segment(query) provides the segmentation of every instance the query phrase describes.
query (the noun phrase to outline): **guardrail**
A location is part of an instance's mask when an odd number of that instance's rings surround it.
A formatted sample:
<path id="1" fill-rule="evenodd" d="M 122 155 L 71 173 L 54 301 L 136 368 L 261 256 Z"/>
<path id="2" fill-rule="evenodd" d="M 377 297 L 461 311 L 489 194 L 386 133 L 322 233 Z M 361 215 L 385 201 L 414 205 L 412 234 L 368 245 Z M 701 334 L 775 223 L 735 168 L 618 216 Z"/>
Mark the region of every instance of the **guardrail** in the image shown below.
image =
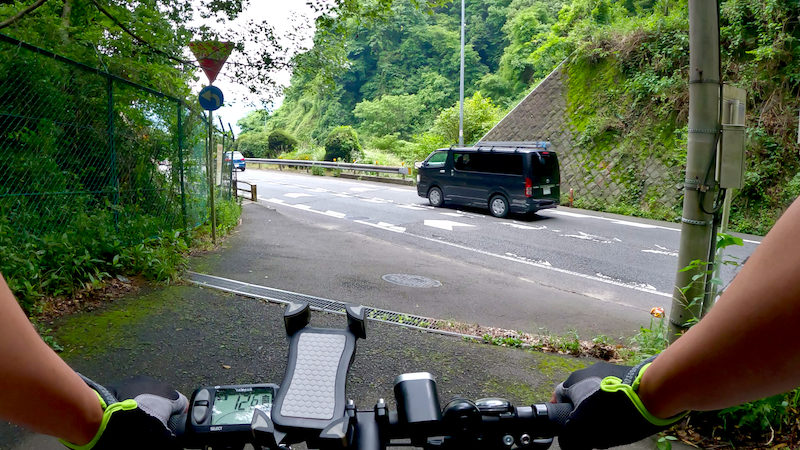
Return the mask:
<path id="1" fill-rule="evenodd" d="M 244 181 L 236 180 L 236 188 L 234 192 L 236 197 L 239 197 L 240 192 L 248 193 L 251 201 L 257 202 L 257 185 Z M 242 184 L 248 185 L 249 189 L 244 189 L 238 186 Z M 246 198 L 248 196 L 241 196 Z"/>
<path id="2" fill-rule="evenodd" d="M 273 159 L 251 158 L 246 158 L 246 163 L 267 164 L 282 166 L 309 167 L 320 167 L 330 169 L 350 170 L 367 172 L 390 173 L 403 175 L 403 177 L 409 174 L 409 167 L 396 167 L 366 164 L 344 163 L 325 161 L 297 160 Z"/>

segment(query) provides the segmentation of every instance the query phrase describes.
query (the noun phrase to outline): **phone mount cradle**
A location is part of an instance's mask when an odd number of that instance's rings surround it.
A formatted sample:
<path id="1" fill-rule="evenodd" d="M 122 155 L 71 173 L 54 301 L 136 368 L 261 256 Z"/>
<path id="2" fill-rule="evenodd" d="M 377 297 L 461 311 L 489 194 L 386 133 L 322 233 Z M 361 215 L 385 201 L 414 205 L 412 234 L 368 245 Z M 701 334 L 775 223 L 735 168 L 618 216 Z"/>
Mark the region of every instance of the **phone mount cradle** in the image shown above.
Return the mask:
<path id="1" fill-rule="evenodd" d="M 287 368 L 271 411 L 271 418 L 261 410 L 255 410 L 251 424 L 255 444 L 273 450 L 281 450 L 296 442 L 308 441 L 310 447 L 322 446 L 326 448 L 345 447 L 351 442 L 356 418 L 355 404 L 345 399 L 345 386 L 347 374 L 354 357 L 357 338 L 365 339 L 365 308 L 361 306 L 346 305 L 348 327 L 343 329 L 316 328 L 308 326 L 310 319 L 310 306 L 306 303 L 289 303 L 284 312 L 284 325 L 290 341 Z"/>

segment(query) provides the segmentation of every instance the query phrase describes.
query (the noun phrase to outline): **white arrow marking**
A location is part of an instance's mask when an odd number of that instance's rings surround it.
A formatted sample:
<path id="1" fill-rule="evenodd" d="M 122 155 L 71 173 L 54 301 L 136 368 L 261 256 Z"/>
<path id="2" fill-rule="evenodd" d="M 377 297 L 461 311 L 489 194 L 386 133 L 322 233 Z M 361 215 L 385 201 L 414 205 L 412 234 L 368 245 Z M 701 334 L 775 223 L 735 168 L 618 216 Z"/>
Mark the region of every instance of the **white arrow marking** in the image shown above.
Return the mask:
<path id="1" fill-rule="evenodd" d="M 466 224 L 461 223 L 447 220 L 425 220 L 423 225 L 450 231 L 453 231 L 454 227 L 474 227 L 474 225 Z"/>
<path id="2" fill-rule="evenodd" d="M 605 238 L 598 236 L 578 231 L 579 235 L 571 234 L 564 234 L 561 236 L 585 240 L 602 243 L 611 243 L 611 241 Z"/>
<path id="3" fill-rule="evenodd" d="M 302 193 L 287 193 L 283 195 L 291 198 L 312 197 L 311 196 L 310 194 Z"/>
<path id="4" fill-rule="evenodd" d="M 678 252 L 672 251 L 665 247 L 659 245 L 655 245 L 656 249 L 655 250 L 651 249 L 645 249 L 641 251 L 643 252 L 650 253 L 659 254 L 676 257 L 678 256 Z"/>
<path id="5" fill-rule="evenodd" d="M 405 228 L 397 226 L 384 222 L 380 222 L 376 224 L 360 220 L 355 220 L 354 222 L 369 226 L 386 230 L 398 233 L 405 233 Z"/>

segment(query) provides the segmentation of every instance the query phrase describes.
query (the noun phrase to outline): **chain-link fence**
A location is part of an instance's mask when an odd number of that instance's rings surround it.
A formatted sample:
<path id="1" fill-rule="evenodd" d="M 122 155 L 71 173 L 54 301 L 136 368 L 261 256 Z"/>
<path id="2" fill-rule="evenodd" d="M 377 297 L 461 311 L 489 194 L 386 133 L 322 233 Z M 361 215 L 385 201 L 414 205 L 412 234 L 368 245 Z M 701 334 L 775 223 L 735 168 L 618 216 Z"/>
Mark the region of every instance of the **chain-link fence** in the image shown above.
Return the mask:
<path id="1" fill-rule="evenodd" d="M 128 244 L 136 243 L 165 231 L 190 228 L 204 222 L 208 214 L 208 167 L 216 168 L 219 193 L 224 197 L 230 195 L 231 174 L 230 163 L 225 160 L 221 171 L 214 163 L 208 165 L 206 146 L 209 125 L 203 112 L 181 100 L 4 36 L 0 35 L 0 195 L 0 232 L 40 237 L 84 230 L 113 233 Z"/>

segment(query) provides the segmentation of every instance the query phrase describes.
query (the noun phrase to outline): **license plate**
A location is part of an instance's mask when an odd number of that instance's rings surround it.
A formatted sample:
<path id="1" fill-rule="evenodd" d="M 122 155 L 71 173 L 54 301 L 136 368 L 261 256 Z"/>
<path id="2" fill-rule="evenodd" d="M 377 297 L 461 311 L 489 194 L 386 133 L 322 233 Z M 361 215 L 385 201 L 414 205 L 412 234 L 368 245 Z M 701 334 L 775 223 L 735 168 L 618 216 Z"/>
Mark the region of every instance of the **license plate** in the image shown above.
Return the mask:
<path id="1" fill-rule="evenodd" d="M 545 187 L 543 187 L 543 195 L 550 195 L 551 193 L 551 187 L 547 186 Z"/>

